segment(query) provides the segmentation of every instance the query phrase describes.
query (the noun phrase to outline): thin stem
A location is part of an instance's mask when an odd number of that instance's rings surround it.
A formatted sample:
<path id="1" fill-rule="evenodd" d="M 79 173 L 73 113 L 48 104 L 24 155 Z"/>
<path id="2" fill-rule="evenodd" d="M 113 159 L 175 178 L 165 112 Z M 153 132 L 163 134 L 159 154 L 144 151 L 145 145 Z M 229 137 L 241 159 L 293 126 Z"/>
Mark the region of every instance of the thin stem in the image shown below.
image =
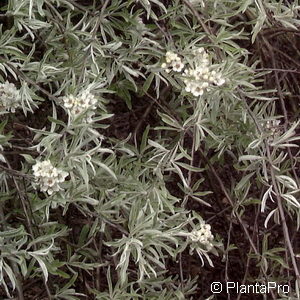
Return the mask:
<path id="1" fill-rule="evenodd" d="M 269 161 L 272 183 L 276 195 L 277 203 L 279 210 L 280 217 L 282 222 L 284 237 L 291 257 L 292 263 L 298 283 L 299 283 L 300 286 L 300 276 L 299 271 L 295 257 L 294 251 L 292 246 L 288 228 L 286 222 L 286 220 L 284 210 L 282 203 L 282 198 L 281 198 L 275 175 L 275 171 L 272 162 L 272 160 L 269 147 L 267 146 L 266 151 L 267 149 L 267 156 Z"/>
<path id="2" fill-rule="evenodd" d="M 48 91 L 41 87 L 36 83 L 28 77 L 21 71 L 12 64 L 12 63 L 5 61 L 4 64 L 8 65 L 17 75 L 29 84 L 33 86 L 45 95 L 51 100 L 58 101 L 58 98 L 49 93 Z"/>
<path id="3" fill-rule="evenodd" d="M 17 291 L 18 295 L 18 300 L 25 300 L 23 292 L 23 288 L 21 282 L 21 275 L 19 271 L 19 269 L 16 262 L 12 260 L 11 259 L 10 263 L 14 272 L 16 280 L 15 284 L 16 284 Z M 7 230 L 7 226 L 3 210 L 2 204 L 0 201 L 0 226 L 2 222 L 3 231 Z"/>
<path id="4" fill-rule="evenodd" d="M 187 6 L 200 24 L 205 32 L 206 32 L 207 36 L 214 46 L 215 42 L 214 39 L 215 35 L 214 33 L 209 26 L 206 26 L 201 16 L 191 3 L 187 0 L 180 0 L 185 4 L 183 5 Z M 223 56 L 222 53 L 218 47 L 216 47 L 216 53 L 219 59 L 222 59 Z"/>
<path id="5" fill-rule="evenodd" d="M 190 166 L 193 167 L 194 161 L 195 149 L 195 145 L 196 139 L 194 138 L 191 140 L 193 141 L 192 144 L 191 158 Z M 187 183 L 190 190 L 191 190 L 192 173 L 192 171 L 190 170 L 188 170 L 188 176 Z M 182 204 L 183 208 L 185 206 L 189 198 L 189 193 L 187 193 L 184 197 Z M 193 129 L 193 135 L 194 137 L 195 128 L 194 126 Z"/>
<path id="6" fill-rule="evenodd" d="M 284 130 L 286 133 L 287 129 L 287 126 L 289 122 L 288 117 L 287 110 L 285 106 L 285 103 L 283 94 L 279 80 L 278 75 L 278 71 L 276 70 L 275 73 L 275 79 L 277 87 L 278 94 L 280 101 L 281 108 L 284 116 Z M 290 161 L 293 174 L 298 186 L 299 189 L 300 185 L 297 173 L 294 166 L 294 161 L 293 156 L 289 147 L 287 149 Z M 276 60 L 275 61 L 274 55 L 272 51 L 272 47 L 268 41 L 263 37 L 263 40 L 267 46 L 271 54 L 271 57 L 273 68 L 276 69 Z"/>
<path id="7" fill-rule="evenodd" d="M 228 273 L 229 257 L 228 253 L 229 251 L 228 249 L 230 245 L 231 234 L 232 228 L 232 221 L 231 219 L 229 226 L 228 235 L 226 251 L 226 255 L 225 270 L 225 281 L 228 282 L 229 280 Z M 230 300 L 231 298 L 230 293 L 227 294 L 227 299 Z"/>
<path id="8" fill-rule="evenodd" d="M 245 273 L 241 284 L 244 285 L 246 282 L 247 276 L 248 278 L 249 270 L 250 260 L 251 248 L 250 248 L 248 252 L 247 258 L 246 267 Z M 257 222 L 260 211 L 258 210 L 257 210 L 255 218 L 255 220 L 254 224 L 255 228 L 253 232 L 252 238 L 254 239 L 255 231 L 258 230 Z M 240 290 L 237 299 L 238 300 L 240 299 L 242 294 Z M 258 238 L 257 239 L 258 241 Z"/>
<path id="9" fill-rule="evenodd" d="M 181 288 L 183 288 L 184 280 L 183 274 L 182 261 L 182 253 L 179 253 L 179 262 L 180 276 L 181 284 Z"/>
<path id="10" fill-rule="evenodd" d="M 28 229 L 32 238 L 33 240 L 34 238 L 34 234 L 32 225 L 30 216 L 29 216 L 27 208 L 24 194 L 19 185 L 19 184 L 16 179 L 15 176 L 12 176 L 13 182 L 16 188 L 19 198 L 21 201 L 22 206 L 26 219 L 28 227 Z M 6 159 L 6 164 L 8 165 L 8 169 L 9 169 L 11 173 L 13 170 L 10 165 L 8 161 Z"/>
<path id="11" fill-rule="evenodd" d="M 218 182 L 223 193 L 232 207 L 232 209 L 236 207 L 234 202 L 228 193 L 224 184 L 222 180 L 214 168 L 201 149 L 197 150 L 199 151 L 201 155 L 203 160 L 205 161 L 213 175 L 214 175 L 217 181 Z M 239 214 L 235 214 L 235 215 L 243 230 L 249 242 L 251 247 L 256 255 L 260 258 L 261 256 L 258 250 L 253 241 L 252 237 L 251 237 L 245 224 Z M 267 280 L 268 277 L 265 271 L 263 269 L 262 271 L 264 276 Z M 273 299 L 276 299 L 273 291 L 271 289 L 271 294 Z"/>
<path id="12" fill-rule="evenodd" d="M 270 148 L 267 142 L 265 142 L 265 145 L 267 153 L 267 158 L 269 163 L 271 176 L 272 185 L 274 189 L 276 195 L 277 203 L 281 220 L 283 232 L 286 244 L 291 257 L 292 263 L 296 277 L 296 279 L 300 286 L 300 276 L 294 252 L 289 234 L 288 227 L 287 227 L 285 215 L 284 210 L 282 203 L 282 198 L 281 198 L 275 175 L 275 170 L 272 161 L 270 150 Z M 256 126 L 260 133 L 262 133 L 262 130 L 260 125 L 256 119 L 256 118 L 250 108 L 245 98 L 242 96 L 243 101 L 249 114 L 253 120 L 256 125 Z"/>
<path id="13" fill-rule="evenodd" d="M 22 177 L 30 179 L 33 179 L 34 177 L 32 175 L 24 174 L 21 172 L 14 170 L 10 168 L 8 168 L 2 165 L 0 165 L 0 169 L 1 169 L 8 173 L 9 175 L 18 177 Z M 3 154 L 8 154 L 4 152 L 3 152 Z"/>
<path id="14" fill-rule="evenodd" d="M 254 70 L 259 72 L 264 71 L 269 71 L 280 72 L 295 73 L 300 74 L 300 71 L 296 70 L 288 69 L 272 68 L 259 68 Z"/>
<path id="15" fill-rule="evenodd" d="M 224 183 L 204 153 L 200 147 L 198 151 L 201 156 L 201 158 L 206 164 L 211 172 L 218 183 L 224 195 L 230 204 L 233 209 L 235 209 L 236 205 L 231 197 L 227 191 L 226 187 L 225 187 Z M 256 255 L 260 258 L 261 256 L 249 233 L 249 232 L 244 222 L 239 214 L 235 214 L 235 215 L 245 234 L 249 242 L 251 247 Z M 179 119 L 174 111 L 169 108 L 170 109 L 167 109 L 160 104 L 159 105 L 163 107 L 163 110 L 168 112 L 172 117 L 179 121 Z M 193 132 L 189 129 L 188 128 L 187 132 L 190 137 L 190 138 L 194 139 L 193 134 Z M 265 271 L 263 269 L 262 271 L 264 276 L 267 280 L 268 277 Z M 272 299 L 276 299 L 273 291 L 271 291 Z M 154 98 L 149 95 L 147 95 L 156 101 L 158 103 Z M 261 128 L 259 123 L 256 124 Z"/>
<path id="16" fill-rule="evenodd" d="M 15 176 L 12 176 L 13 181 L 17 191 L 19 198 L 21 201 L 22 207 L 25 215 L 28 228 L 30 234 L 33 240 L 35 236 L 33 229 L 33 225 L 34 219 L 32 212 L 31 207 L 29 207 L 29 210 L 31 213 L 30 217 L 29 215 L 26 203 L 25 196 L 24 196 L 26 191 L 22 191 L 17 180 L 16 180 Z M 51 293 L 47 284 L 45 280 L 44 283 L 44 285 L 46 289 L 47 294 L 49 299 L 52 299 Z M 6 159 L 6 164 L 7 164 L 9 169 L 12 170 L 11 166 L 7 160 Z M 33 246 L 36 247 L 36 245 Z"/>

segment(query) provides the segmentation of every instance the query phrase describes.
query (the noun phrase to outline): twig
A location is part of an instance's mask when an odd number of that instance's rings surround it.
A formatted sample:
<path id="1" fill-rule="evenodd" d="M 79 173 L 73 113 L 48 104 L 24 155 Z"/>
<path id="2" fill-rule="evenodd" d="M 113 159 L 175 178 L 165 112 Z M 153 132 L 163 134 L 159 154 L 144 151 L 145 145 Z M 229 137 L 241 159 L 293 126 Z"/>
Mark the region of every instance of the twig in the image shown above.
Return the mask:
<path id="1" fill-rule="evenodd" d="M 230 245 L 231 234 L 232 228 L 232 220 L 231 218 L 229 226 L 228 235 L 226 251 L 226 255 L 225 270 L 225 281 L 227 282 L 229 281 L 228 272 L 228 266 L 229 262 L 228 249 Z M 227 299 L 230 300 L 231 298 L 230 293 L 227 293 Z"/>
<path id="2" fill-rule="evenodd" d="M 281 198 L 275 175 L 275 171 L 273 166 L 269 147 L 267 145 L 267 156 L 269 161 L 272 183 L 276 196 L 279 212 L 283 227 L 283 231 L 286 243 L 291 257 L 292 263 L 299 286 L 300 284 L 300 276 L 299 271 L 295 257 L 294 251 L 290 239 L 288 227 L 287 227 L 285 215 L 282 203 L 282 198 Z"/>
<path id="3" fill-rule="evenodd" d="M 182 254 L 180 251 L 179 256 L 179 265 L 180 275 L 181 287 L 183 290 L 184 280 L 183 272 L 182 263 Z"/>
<path id="4" fill-rule="evenodd" d="M 171 35 L 170 35 L 168 30 L 167 29 L 163 29 L 159 24 L 157 21 L 154 21 L 156 25 L 165 37 L 168 42 L 169 43 L 173 45 L 174 47 L 174 42 Z"/>
<path id="5" fill-rule="evenodd" d="M 206 157 L 201 149 L 199 149 L 200 155 L 201 153 L 202 158 L 206 163 L 218 182 L 223 193 L 229 202 L 233 209 L 234 207 L 235 209 L 235 205 L 233 201 L 227 191 L 222 180 L 217 173 L 214 168 Z M 251 247 L 256 255 L 259 257 L 261 256 L 250 235 L 246 227 L 244 222 L 241 218 L 239 214 L 235 214 L 235 215 L 243 230 L 249 242 Z M 264 276 L 267 280 L 268 277 L 265 271 L 263 269 L 262 271 Z M 272 290 L 271 289 L 272 299 L 276 299 L 274 294 Z"/>
<path id="6" fill-rule="evenodd" d="M 86 6 L 83 6 L 79 4 L 72 0 L 68 0 L 69 3 L 84 13 L 87 13 L 91 15 L 95 15 L 93 13 L 88 10 Z"/>
<path id="7" fill-rule="evenodd" d="M 23 210 L 25 214 L 28 227 L 28 229 L 30 233 L 32 238 L 34 238 L 33 227 L 32 229 L 31 219 L 29 216 L 26 205 L 25 200 L 24 193 L 22 192 L 20 187 L 14 175 L 12 178 L 17 191 L 22 204 Z M 8 161 L 6 161 L 7 166 L 8 164 L 8 170 L 9 168 L 10 172 L 16 172 L 11 167 Z"/>
<path id="8" fill-rule="evenodd" d="M 137 146 L 137 135 L 139 131 L 140 127 L 141 128 L 143 121 L 144 123 L 146 118 L 150 112 L 152 108 L 155 103 L 156 102 L 152 101 L 145 111 L 139 122 L 136 127 L 133 134 L 136 148 Z"/>
<path id="9" fill-rule="evenodd" d="M 193 137 L 192 141 L 191 160 L 190 165 L 192 168 L 194 163 L 195 149 L 195 143 L 196 139 L 194 138 Z M 190 170 L 188 170 L 188 176 L 187 183 L 189 187 L 191 186 L 192 176 L 192 171 Z M 186 194 L 185 195 L 182 204 L 182 206 L 183 208 L 186 204 L 189 198 L 190 194 L 188 193 Z M 195 131 L 195 127 L 194 125 L 192 135 L 194 136 Z"/>
<path id="10" fill-rule="evenodd" d="M 267 157 L 270 167 L 271 178 L 272 184 L 274 188 L 275 193 L 280 216 L 281 219 L 283 232 L 286 244 L 291 257 L 292 263 L 298 284 L 300 285 L 300 276 L 293 248 L 291 242 L 285 216 L 284 209 L 282 204 L 282 200 L 277 183 L 275 175 L 275 170 L 273 166 L 272 161 L 270 150 L 270 148 L 267 142 L 265 142 L 265 145 L 267 153 Z M 262 130 L 260 125 L 256 119 L 247 102 L 241 93 L 241 97 L 244 103 L 249 114 L 253 120 L 256 125 L 257 129 L 262 133 Z"/>
<path id="11" fill-rule="evenodd" d="M 22 206 L 26 219 L 29 232 L 33 240 L 35 236 L 33 229 L 32 222 L 34 219 L 32 214 L 31 217 L 30 217 L 27 210 L 25 197 L 23 191 L 21 191 L 21 189 L 15 177 L 14 175 L 12 178 L 15 186 L 18 193 L 19 198 L 21 201 Z M 45 280 L 44 281 L 44 286 L 45 286 L 48 297 L 51 300 L 52 298 L 51 293 L 47 284 Z M 6 159 L 6 163 L 8 166 L 9 170 L 13 171 L 8 161 Z M 30 210 L 32 212 L 30 207 L 29 211 Z"/>
<path id="12" fill-rule="evenodd" d="M 227 206 L 227 207 L 223 209 L 217 213 L 216 213 L 211 217 L 206 220 L 207 223 L 209 223 L 215 218 L 223 214 L 230 209 L 232 209 L 232 206 Z"/>
<path id="13" fill-rule="evenodd" d="M 200 147 L 198 151 L 201 156 L 202 160 L 206 163 L 209 169 L 212 173 L 219 185 L 224 195 L 230 204 L 232 208 L 235 208 L 236 206 L 233 200 L 227 191 L 227 190 L 222 180 Z M 256 255 L 260 258 L 261 256 L 256 246 L 253 241 L 245 224 L 240 215 L 237 213 L 235 215 L 245 234 L 249 242 L 251 247 Z M 193 134 L 189 128 L 187 132 L 192 139 L 193 139 Z M 264 276 L 267 280 L 268 277 L 265 271 L 263 269 L 262 271 Z M 176 119 L 178 120 L 177 116 L 171 112 L 171 116 Z M 276 299 L 273 291 L 271 291 L 272 299 Z M 256 124 L 261 128 L 259 123 Z M 165 109 L 163 110 L 167 111 L 169 110 Z"/>
<path id="14" fill-rule="evenodd" d="M 206 33 L 210 41 L 214 44 L 215 41 L 214 41 L 213 37 L 215 37 L 215 35 L 211 29 L 210 27 L 206 26 L 206 25 L 202 19 L 202 18 L 198 12 L 188 0 L 181 0 L 184 4 L 185 5 L 189 8 L 192 13 L 196 18 Z M 216 49 L 216 53 L 219 59 L 222 59 L 222 54 L 219 48 L 217 46 Z"/>
<path id="15" fill-rule="evenodd" d="M 273 47 L 274 51 L 278 52 L 279 53 L 290 61 L 294 63 L 296 66 L 300 68 L 300 63 L 299 63 L 294 59 L 292 58 L 288 55 L 277 48 L 275 47 Z M 263 38 L 264 41 L 267 41 L 265 40 L 267 39 Z"/>
<path id="16" fill-rule="evenodd" d="M 0 164 L 0 169 L 1 169 L 8 173 L 9 175 L 19 177 L 23 177 L 25 178 L 32 179 L 35 177 L 33 176 L 28 174 L 24 174 L 18 171 L 11 169 L 13 168 L 8 168 Z"/>
<path id="17" fill-rule="evenodd" d="M 235 208 L 235 204 L 231 197 L 228 193 L 221 178 L 220 178 L 215 169 L 211 164 L 201 149 L 197 150 L 200 152 L 202 158 L 208 166 L 210 170 L 215 177 L 224 195 L 232 207 L 233 208 Z M 238 221 L 242 227 L 250 243 L 250 244 L 256 255 L 260 256 L 260 255 L 244 223 L 239 215 L 240 214 L 235 214 L 236 217 Z"/>
<path id="18" fill-rule="evenodd" d="M 283 110 L 284 120 L 284 130 L 286 133 L 287 129 L 287 126 L 289 122 L 288 117 L 287 111 L 285 105 L 283 94 L 280 83 L 279 82 L 278 73 L 279 72 L 275 71 L 275 79 L 277 87 L 277 89 L 280 101 L 282 112 Z M 293 156 L 289 147 L 287 149 L 289 157 L 291 164 L 292 171 L 295 179 L 297 183 L 298 189 L 300 186 L 300 185 L 297 173 L 295 169 L 293 160 Z M 263 40 L 268 48 L 270 52 L 272 63 L 274 70 L 276 67 L 276 63 L 273 52 L 272 51 L 272 47 L 268 41 L 263 37 Z"/>
<path id="19" fill-rule="evenodd" d="M 103 241 L 103 232 L 100 232 L 99 243 L 99 248 L 95 240 L 95 238 L 93 239 L 94 245 L 96 249 L 97 253 L 97 257 L 98 257 L 101 265 L 102 261 L 102 257 Z M 100 268 L 102 267 L 97 267 L 96 270 L 96 287 L 97 291 L 101 291 L 101 283 Z"/>
<path id="20" fill-rule="evenodd" d="M 99 217 L 103 219 L 103 221 L 112 227 L 116 228 L 118 230 L 122 233 L 127 236 L 129 235 L 129 232 L 123 228 L 123 227 L 118 224 L 111 221 L 101 213 L 99 212 L 95 213 L 90 211 L 85 210 L 82 206 L 80 209 L 76 203 L 75 206 L 80 212 L 83 209 L 89 214 L 95 217 L 99 218 Z"/>
<path id="21" fill-rule="evenodd" d="M 213 41 L 212 37 L 210 36 L 214 36 L 214 35 L 210 28 L 207 26 L 206 25 L 202 19 L 202 17 L 200 15 L 190 2 L 186 0 L 182 0 L 183 3 L 189 8 L 192 13 L 197 19 L 198 21 L 201 25 L 203 29 L 207 34 L 210 40 Z"/>
<path id="22" fill-rule="evenodd" d="M 252 252 L 251 247 L 248 252 L 246 266 L 246 268 L 243 279 L 241 284 L 244 285 L 248 276 L 249 272 L 250 258 L 251 250 Z M 258 229 L 257 223 L 258 217 L 260 213 L 259 209 L 258 211 L 257 209 L 257 213 L 256 213 L 254 225 L 255 225 L 256 229 Z M 241 298 L 241 292 L 240 290 L 237 299 L 238 300 Z M 253 232 L 252 238 L 254 239 L 255 229 Z M 263 194 L 264 193 L 261 193 L 261 197 Z M 258 241 L 258 238 L 257 239 Z"/>
<path id="23" fill-rule="evenodd" d="M 296 70 L 288 69 L 272 68 L 259 68 L 254 70 L 259 72 L 262 71 L 267 71 L 280 72 L 295 73 L 300 74 L 300 71 Z"/>
<path id="24" fill-rule="evenodd" d="M 28 77 L 21 71 L 17 68 L 11 63 L 6 61 L 4 64 L 8 65 L 18 76 L 24 80 L 29 84 L 33 86 L 38 90 L 48 97 L 50 99 L 56 101 L 58 101 L 58 98 L 49 93 L 48 91 L 41 87 L 35 82 Z"/>

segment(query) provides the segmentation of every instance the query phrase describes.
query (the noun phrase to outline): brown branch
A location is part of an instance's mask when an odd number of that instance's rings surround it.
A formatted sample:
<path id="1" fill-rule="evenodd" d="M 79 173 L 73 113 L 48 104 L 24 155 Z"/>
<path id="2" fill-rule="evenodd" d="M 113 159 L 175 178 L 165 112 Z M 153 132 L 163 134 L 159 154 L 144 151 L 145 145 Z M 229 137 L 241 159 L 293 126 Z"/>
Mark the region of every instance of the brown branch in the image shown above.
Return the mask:
<path id="1" fill-rule="evenodd" d="M 188 7 L 192 13 L 196 18 L 201 25 L 203 29 L 207 34 L 209 39 L 213 42 L 213 40 L 211 36 L 214 36 L 213 32 L 211 31 L 210 27 L 206 26 L 206 25 L 202 19 L 202 18 L 195 8 L 193 6 L 188 0 L 182 0 L 183 4 Z"/>
<path id="2" fill-rule="evenodd" d="M 33 179 L 34 177 L 34 176 L 27 174 L 22 174 L 24 173 L 11 169 L 13 168 L 8 168 L 0 164 L 0 169 L 1 169 L 8 173 L 9 175 L 19 177 L 25 177 L 23 178 Z"/>
<path id="3" fill-rule="evenodd" d="M 212 38 L 216 36 L 209 26 L 206 26 L 206 25 L 201 16 L 191 3 L 187 0 L 180 0 L 185 4 L 183 5 L 187 6 L 200 24 L 207 35 L 207 36 L 214 46 L 215 40 Z M 219 59 L 222 59 L 223 56 L 222 53 L 218 47 L 216 47 L 216 53 Z"/>
<path id="4" fill-rule="evenodd" d="M 35 82 L 24 74 L 22 71 L 17 68 L 11 63 L 6 61 L 4 64 L 8 66 L 21 78 L 29 84 L 33 86 L 38 90 L 48 97 L 50 99 L 56 101 L 58 101 L 58 98 L 49 93 L 48 91 L 41 87 Z"/>
<path id="5" fill-rule="evenodd" d="M 222 180 L 200 147 L 198 151 L 200 153 L 201 157 L 201 158 L 207 165 L 210 171 L 211 171 L 219 185 L 224 195 L 230 204 L 232 208 L 235 208 L 236 206 L 233 200 L 227 191 L 227 190 Z M 245 223 L 244 222 L 239 214 L 235 214 L 236 217 L 246 236 L 249 242 L 251 247 L 256 255 L 261 258 L 261 256 L 259 252 L 250 235 Z M 150 95 L 146 93 L 149 97 L 155 101 L 164 111 L 168 113 L 174 118 L 178 121 L 179 121 L 179 119 L 176 114 L 170 109 L 165 108 L 164 106 L 160 104 L 157 100 Z M 189 136 L 193 139 L 194 139 L 192 131 L 188 128 L 187 132 Z M 262 271 L 264 276 L 267 280 L 268 277 L 265 271 L 263 269 Z M 271 290 L 272 298 L 276 299 L 274 294 Z M 259 124 L 256 125 L 260 126 Z"/>
<path id="6" fill-rule="evenodd" d="M 286 69 L 274 68 L 258 68 L 260 69 L 256 69 L 254 70 L 259 72 L 262 71 L 268 71 L 279 72 L 294 73 L 300 74 L 300 69 L 299 71 L 297 70 Z"/>
<path id="7" fill-rule="evenodd" d="M 283 94 L 279 80 L 277 71 L 275 71 L 275 78 L 278 94 L 280 101 L 281 108 L 283 112 L 284 118 L 284 127 L 285 133 L 287 130 L 287 126 L 289 122 L 288 117 L 287 110 L 285 106 L 285 103 Z M 293 157 L 293 156 L 289 147 L 287 150 L 291 164 L 293 175 L 297 183 L 299 189 L 300 185 L 297 173 L 294 166 Z M 272 51 L 273 48 L 269 42 L 263 37 L 262 37 L 264 42 L 269 50 L 270 52 L 273 68 L 276 69 L 276 61 L 274 55 Z"/>
<path id="8" fill-rule="evenodd" d="M 291 257 L 292 263 L 298 284 L 300 284 L 300 275 L 291 241 L 289 234 L 289 232 L 286 221 L 284 210 L 282 203 L 282 198 L 281 198 L 275 175 L 275 170 L 272 161 L 270 150 L 270 148 L 267 142 L 265 142 L 265 146 L 267 151 L 267 158 L 269 163 L 271 176 L 272 185 L 273 185 L 276 196 L 280 217 L 281 219 L 283 232 L 287 247 Z M 262 133 L 262 130 L 260 125 L 256 119 L 256 118 L 250 108 L 245 98 L 244 98 L 241 93 L 241 97 L 244 103 L 249 114 L 253 120 L 259 132 Z"/>

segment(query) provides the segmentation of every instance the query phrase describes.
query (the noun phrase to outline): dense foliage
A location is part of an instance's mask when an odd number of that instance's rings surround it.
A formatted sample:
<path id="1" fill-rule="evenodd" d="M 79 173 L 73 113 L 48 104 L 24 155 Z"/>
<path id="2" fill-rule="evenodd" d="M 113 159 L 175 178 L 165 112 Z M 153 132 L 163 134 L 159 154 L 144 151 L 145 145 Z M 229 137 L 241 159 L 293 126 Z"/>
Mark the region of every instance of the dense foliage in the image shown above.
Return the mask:
<path id="1" fill-rule="evenodd" d="M 298 231 L 300 223 L 298 134 L 299 94 L 298 82 L 300 61 L 298 1 L 253 0 L 127 0 L 77 0 L 9 0 L 0 2 L 0 194 L 0 298 L 9 299 L 220 299 L 210 290 L 212 281 L 238 281 L 242 284 L 275 282 L 290 285 L 289 295 L 280 289 L 270 292 L 267 299 L 299 299 L 300 276 L 297 261 L 299 254 Z M 232 297 L 237 300 L 246 295 L 233 293 Z"/>

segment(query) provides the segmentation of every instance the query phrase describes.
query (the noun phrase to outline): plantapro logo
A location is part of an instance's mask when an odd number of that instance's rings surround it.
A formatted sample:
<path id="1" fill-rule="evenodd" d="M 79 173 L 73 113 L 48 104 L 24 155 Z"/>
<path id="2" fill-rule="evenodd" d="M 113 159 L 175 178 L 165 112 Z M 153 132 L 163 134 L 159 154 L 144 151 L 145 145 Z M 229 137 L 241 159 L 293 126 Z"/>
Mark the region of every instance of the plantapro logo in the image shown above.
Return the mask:
<path id="1" fill-rule="evenodd" d="M 273 291 L 274 292 L 280 293 L 287 294 L 289 293 L 290 289 L 289 285 L 285 284 L 278 284 L 275 282 L 269 282 L 265 284 L 258 283 L 245 285 L 246 284 L 241 284 L 237 282 L 227 282 L 223 284 L 220 282 L 213 282 L 211 285 L 211 292 L 214 293 L 220 293 L 224 291 L 228 294 L 267 294 Z"/>

